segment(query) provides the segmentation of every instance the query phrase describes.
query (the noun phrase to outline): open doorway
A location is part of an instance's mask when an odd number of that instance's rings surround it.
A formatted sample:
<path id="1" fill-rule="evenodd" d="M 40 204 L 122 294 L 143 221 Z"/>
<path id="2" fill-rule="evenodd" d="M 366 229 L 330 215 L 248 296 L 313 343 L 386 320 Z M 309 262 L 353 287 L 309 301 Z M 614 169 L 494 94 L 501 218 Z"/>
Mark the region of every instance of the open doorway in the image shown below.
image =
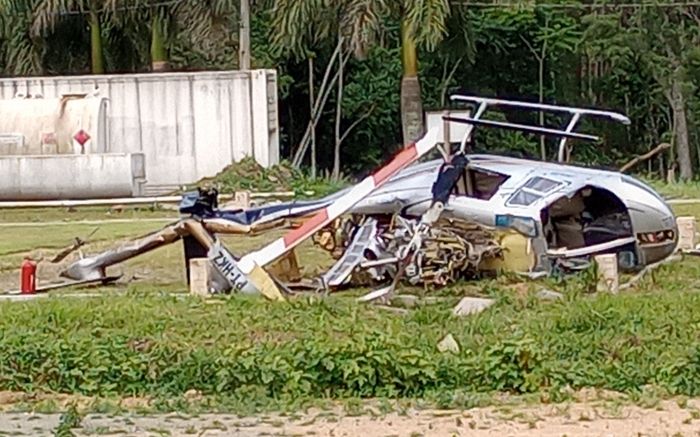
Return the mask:
<path id="1" fill-rule="evenodd" d="M 541 218 L 547 243 L 550 249 L 557 249 L 561 248 L 574 249 L 603 243 L 619 239 L 633 236 L 631 221 L 627 208 L 617 196 L 608 190 L 591 186 L 586 186 L 577 191 L 573 196 L 562 196 L 541 211 Z"/>

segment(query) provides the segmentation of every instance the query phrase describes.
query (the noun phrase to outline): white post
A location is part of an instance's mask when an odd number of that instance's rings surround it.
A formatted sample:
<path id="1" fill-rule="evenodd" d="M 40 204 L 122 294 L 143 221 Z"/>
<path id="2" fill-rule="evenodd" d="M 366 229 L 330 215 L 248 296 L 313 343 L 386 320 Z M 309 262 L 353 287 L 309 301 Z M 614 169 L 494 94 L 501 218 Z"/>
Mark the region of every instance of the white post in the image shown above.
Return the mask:
<path id="1" fill-rule="evenodd" d="M 206 258 L 193 258 L 189 260 L 190 274 L 190 294 L 200 296 L 209 296 L 209 260 Z"/>
<path id="2" fill-rule="evenodd" d="M 689 250 L 694 250 L 696 245 L 696 230 L 697 226 L 695 217 L 691 216 L 677 217 L 677 224 L 679 236 L 678 237 L 678 243 L 677 248 L 682 251 Z"/>
<path id="3" fill-rule="evenodd" d="M 234 202 L 236 206 L 243 209 L 247 209 L 251 207 L 251 203 L 250 192 L 246 191 L 237 191 L 234 195 Z"/>
<path id="4" fill-rule="evenodd" d="M 607 254 L 595 256 L 595 261 L 598 266 L 599 284 L 598 288 L 602 291 L 607 291 L 616 294 L 619 290 L 619 279 L 617 254 Z"/>

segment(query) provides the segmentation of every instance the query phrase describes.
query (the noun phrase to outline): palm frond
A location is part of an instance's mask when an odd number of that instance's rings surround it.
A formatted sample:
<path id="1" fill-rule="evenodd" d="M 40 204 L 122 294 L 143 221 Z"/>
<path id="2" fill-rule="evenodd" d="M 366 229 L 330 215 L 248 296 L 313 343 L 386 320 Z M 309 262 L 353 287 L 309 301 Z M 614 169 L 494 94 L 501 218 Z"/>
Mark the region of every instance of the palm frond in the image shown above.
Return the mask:
<path id="1" fill-rule="evenodd" d="M 370 46 L 380 39 L 381 34 L 383 30 L 383 21 L 389 14 L 389 8 L 385 2 L 380 0 L 356 0 L 346 2 L 345 8 L 341 12 L 341 17 L 339 29 L 346 38 L 349 49 L 359 58 L 364 58 Z"/>
<path id="2" fill-rule="evenodd" d="M 450 7 L 449 0 L 404 0 L 403 18 L 411 31 L 413 32 L 414 38 L 417 43 L 422 44 L 429 50 L 434 50 L 446 35 L 447 31 L 446 21 L 450 14 Z"/>

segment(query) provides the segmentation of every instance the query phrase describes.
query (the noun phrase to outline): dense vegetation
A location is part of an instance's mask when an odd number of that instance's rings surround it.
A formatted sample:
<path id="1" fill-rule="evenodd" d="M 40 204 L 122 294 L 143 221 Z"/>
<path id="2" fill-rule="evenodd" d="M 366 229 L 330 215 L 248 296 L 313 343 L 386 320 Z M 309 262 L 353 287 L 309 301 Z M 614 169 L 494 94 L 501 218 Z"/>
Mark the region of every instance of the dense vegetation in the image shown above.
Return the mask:
<path id="1" fill-rule="evenodd" d="M 4 75 L 115 73 L 169 69 L 178 70 L 238 68 L 240 5 L 248 3 L 251 9 L 249 33 L 252 68 L 277 68 L 279 75 L 280 110 L 284 155 L 297 164 L 310 164 L 315 156 L 319 167 L 337 175 L 341 172 L 365 172 L 392 153 L 406 136 L 415 136 L 420 124 L 415 111 L 443 108 L 448 94 L 459 90 L 476 94 L 609 108 L 628 113 L 633 125 L 625 127 L 598 122 L 607 139 L 601 144 L 579 144 L 572 158 L 581 162 L 617 166 L 664 141 L 671 141 L 675 148 L 634 170 L 664 176 L 669 172 L 690 179 L 699 165 L 700 137 L 698 133 L 700 7 L 681 3 L 553 0 L 523 3 L 483 2 L 436 0 L 425 1 L 307 0 L 282 1 L 198 0 L 143 1 L 115 0 L 1 0 L 2 35 L 0 41 L 0 66 Z M 478 137 L 478 148 L 537 157 L 542 155 L 538 139 L 517 134 L 489 133 Z M 309 130 L 312 89 L 319 122 Z M 537 114 L 508 114 L 514 121 L 529 116 L 534 123 Z M 553 158 L 556 150 L 551 143 L 546 148 L 547 158 Z"/>
<path id="2" fill-rule="evenodd" d="M 505 392 L 520 394 L 545 392 L 552 400 L 580 387 L 605 388 L 633 394 L 642 392 L 649 384 L 672 394 L 700 395 L 700 343 L 697 337 L 699 294 L 687 291 L 677 277 L 683 269 L 698 272 L 692 260 L 678 268 L 665 267 L 659 274 L 665 285 L 664 292 L 650 291 L 654 284 L 648 281 L 634 294 L 586 296 L 584 282 L 567 284 L 563 301 L 546 301 L 493 284 L 483 290 L 499 300 L 496 306 L 477 316 L 457 319 L 450 311 L 455 299 L 439 304 L 411 309 L 407 315 L 397 315 L 372 306 L 360 306 L 346 299 L 302 299 L 276 306 L 256 299 L 239 298 L 213 305 L 196 299 L 161 295 L 115 296 L 93 299 L 88 306 L 84 300 L 66 298 L 0 305 L 0 348 L 6 358 L 0 362 L 0 390 L 31 392 L 54 392 L 100 396 L 146 396 L 173 398 L 195 389 L 203 395 L 236 397 L 249 403 L 285 399 L 402 397 L 429 398 L 445 405 L 463 402 L 480 393 Z M 438 352 L 437 343 L 449 332 L 460 345 L 460 352 Z"/>

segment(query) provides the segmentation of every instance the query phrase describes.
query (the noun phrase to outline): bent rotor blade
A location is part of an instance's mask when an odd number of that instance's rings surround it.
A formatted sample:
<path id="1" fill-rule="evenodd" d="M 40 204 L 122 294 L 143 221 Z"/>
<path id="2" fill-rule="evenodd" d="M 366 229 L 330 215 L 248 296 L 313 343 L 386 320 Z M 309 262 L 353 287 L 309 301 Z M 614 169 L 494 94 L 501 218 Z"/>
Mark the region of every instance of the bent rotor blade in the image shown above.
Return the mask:
<path id="1" fill-rule="evenodd" d="M 399 153 L 386 165 L 356 185 L 349 191 L 313 216 L 300 227 L 291 231 L 284 236 L 257 251 L 244 256 L 239 262 L 241 270 L 247 274 L 257 266 L 264 266 L 272 262 L 345 213 L 376 189 L 380 187 L 393 176 L 431 151 L 439 142 L 439 129 L 436 127 L 427 132 L 422 139 L 406 147 Z"/>
<path id="2" fill-rule="evenodd" d="M 447 121 L 462 123 L 479 126 L 498 128 L 521 131 L 529 133 L 539 134 L 590 141 L 598 141 L 600 138 L 594 135 L 584 134 L 573 132 L 569 132 L 561 130 L 528 125 L 495 121 L 491 120 L 484 120 L 471 118 L 451 117 L 446 116 L 442 118 Z"/>
<path id="3" fill-rule="evenodd" d="M 337 287 L 341 285 L 350 277 L 354 270 L 364 259 L 364 252 L 369 245 L 377 230 L 377 219 L 371 218 L 360 226 L 350 244 L 345 251 L 342 256 L 322 277 L 322 282 L 328 287 Z"/>

